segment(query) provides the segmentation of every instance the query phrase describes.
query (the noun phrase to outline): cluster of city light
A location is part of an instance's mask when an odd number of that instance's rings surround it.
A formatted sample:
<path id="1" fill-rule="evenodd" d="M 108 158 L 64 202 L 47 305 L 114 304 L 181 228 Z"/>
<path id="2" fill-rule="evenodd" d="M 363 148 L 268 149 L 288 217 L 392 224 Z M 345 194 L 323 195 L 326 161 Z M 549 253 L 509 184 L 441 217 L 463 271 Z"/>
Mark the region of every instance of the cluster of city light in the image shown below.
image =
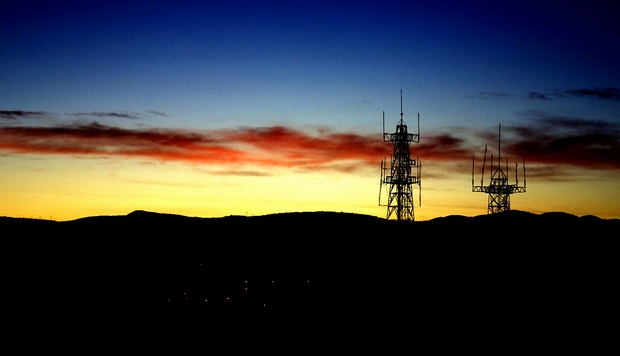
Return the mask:
<path id="1" fill-rule="evenodd" d="M 183 300 L 187 302 L 191 300 L 190 299 L 189 296 L 187 292 L 183 292 Z M 246 285 L 243 290 L 244 294 L 250 290 L 249 289 Z M 227 302 L 231 300 L 229 296 L 228 296 L 223 300 Z M 174 301 L 170 298 L 168 298 L 166 302 L 171 303 Z M 271 280 L 271 285 L 275 285 L 275 280 Z M 306 284 L 310 285 L 310 280 L 306 280 Z M 204 302 L 207 303 L 209 302 L 209 299 L 205 299 Z M 244 280 L 245 284 L 248 284 L 248 280 Z M 266 306 L 266 303 L 263 303 L 263 306 Z M 214 289 L 213 287 L 212 290 Z"/>

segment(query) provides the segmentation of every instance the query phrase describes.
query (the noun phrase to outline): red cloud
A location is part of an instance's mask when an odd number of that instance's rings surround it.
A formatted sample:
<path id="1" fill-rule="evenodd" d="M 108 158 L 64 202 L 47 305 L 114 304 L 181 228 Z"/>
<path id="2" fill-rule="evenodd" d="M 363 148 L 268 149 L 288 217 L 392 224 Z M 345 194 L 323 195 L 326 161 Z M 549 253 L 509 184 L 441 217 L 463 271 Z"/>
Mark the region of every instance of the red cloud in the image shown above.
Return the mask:
<path id="1" fill-rule="evenodd" d="M 281 126 L 264 128 L 246 128 L 228 133 L 227 139 L 233 142 L 241 143 L 266 152 L 284 161 L 286 166 L 292 163 L 296 165 L 316 165 L 345 160 L 356 160 L 374 164 L 379 161 L 385 154 L 389 154 L 389 148 L 374 136 L 366 136 L 355 134 L 349 134 L 324 132 L 319 136 L 313 136 Z"/>
<path id="2" fill-rule="evenodd" d="M 147 157 L 168 160 L 219 162 L 223 162 L 225 155 L 227 160 L 237 161 L 243 158 L 244 152 L 221 145 L 205 136 L 189 132 L 170 130 L 132 130 L 113 127 L 93 123 L 88 125 L 57 127 L 4 127 L 0 129 L 0 149 L 8 151 L 23 153 L 52 154 L 103 155 Z"/>
<path id="3" fill-rule="evenodd" d="M 420 141 L 421 143 L 411 147 L 412 154 L 418 155 L 421 161 L 456 161 L 471 160 L 472 149 L 467 147 L 465 140 L 445 133 L 439 133 L 439 134 L 428 136 L 424 136 Z"/>
<path id="4" fill-rule="evenodd" d="M 335 170 L 338 163 L 350 160 L 376 164 L 385 154 L 389 154 L 389 147 L 375 137 L 329 132 L 316 136 L 280 126 L 264 128 L 244 128 L 229 130 L 195 132 L 180 130 L 144 130 L 126 129 L 93 123 L 88 125 L 53 127 L 0 127 L 0 150 L 22 153 L 140 157 L 164 160 L 211 164 L 226 164 L 247 163 L 263 166 L 298 167 L 311 168 L 315 166 L 324 168 L 333 164 Z"/>
<path id="5" fill-rule="evenodd" d="M 20 153 L 102 156 L 137 157 L 157 160 L 219 165 L 251 164 L 261 167 L 283 167 L 310 170 L 331 170 L 349 172 L 361 167 L 377 167 L 380 160 L 391 155 L 393 148 L 391 144 L 383 141 L 380 134 L 367 135 L 335 132 L 323 128 L 314 134 L 282 126 L 206 131 L 194 131 L 167 129 L 128 129 L 104 125 L 95 122 L 90 124 L 50 127 L 0 127 L 0 151 Z M 502 143 L 502 152 L 518 160 L 524 155 L 527 162 L 581 167 L 593 169 L 620 169 L 620 145 L 616 127 L 599 127 L 590 123 L 587 130 L 577 133 L 573 126 L 582 122 L 555 122 L 545 121 L 546 125 L 554 126 L 554 131 L 544 127 L 513 127 L 506 130 L 513 134 Z M 466 140 L 447 133 L 422 135 L 421 143 L 411 145 L 411 154 L 424 162 L 460 162 L 469 161 L 474 153 L 481 154 L 480 150 L 472 147 Z M 486 137 L 485 133 L 470 132 L 472 137 Z"/>

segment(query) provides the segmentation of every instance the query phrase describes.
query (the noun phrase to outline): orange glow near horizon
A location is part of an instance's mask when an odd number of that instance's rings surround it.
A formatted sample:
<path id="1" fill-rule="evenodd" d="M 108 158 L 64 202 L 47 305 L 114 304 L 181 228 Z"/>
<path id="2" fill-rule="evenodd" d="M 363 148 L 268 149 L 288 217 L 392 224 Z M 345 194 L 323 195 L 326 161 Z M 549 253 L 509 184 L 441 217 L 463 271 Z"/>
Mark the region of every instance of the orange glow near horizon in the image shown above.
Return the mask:
<path id="1" fill-rule="evenodd" d="M 0 126 L 0 146 L 3 169 L 0 185 L 0 215 L 7 216 L 67 220 L 96 215 L 124 215 L 137 210 L 205 217 L 219 217 L 229 215 L 256 215 L 302 211 L 340 211 L 384 217 L 387 209 L 378 206 L 380 159 L 391 154 L 391 147 L 374 135 L 330 131 L 324 128 L 310 132 L 281 126 L 204 131 L 164 129 L 132 129 L 93 124 L 72 124 L 51 126 Z M 531 151 L 530 146 L 536 144 L 537 150 L 527 157 L 528 192 L 511 196 L 511 208 L 531 212 L 562 211 L 578 215 L 594 215 L 606 218 L 620 218 L 620 182 L 616 173 L 619 168 L 611 143 L 595 144 L 590 134 L 576 139 L 569 123 L 554 124 L 568 127 L 568 134 L 542 137 L 540 133 L 533 134 L 523 128 L 512 127 L 513 136 L 502 147 L 502 153 L 514 158 Z M 487 213 L 487 195 L 471 192 L 471 153 L 477 145 L 456 134 L 436 132 L 426 134 L 421 142 L 411 146 L 412 155 L 419 156 L 422 166 L 422 206 L 415 209 L 415 220 L 426 220 L 449 215 L 478 215 Z M 563 146 L 568 139 L 591 154 L 591 159 L 573 159 L 579 154 L 575 148 Z M 476 185 L 480 177 L 481 158 L 477 158 L 475 169 Z M 485 136 L 479 132 L 465 132 L 472 137 Z M 509 172 L 510 185 L 514 183 L 514 172 Z M 419 202 L 416 189 L 413 201 Z M 388 203 L 385 190 L 383 203 Z"/>
<path id="2" fill-rule="evenodd" d="M 385 217 L 386 208 L 378 206 L 379 182 L 379 169 L 368 166 L 355 173 L 298 171 L 279 168 L 268 170 L 253 166 L 235 166 L 234 170 L 224 171 L 222 167 L 210 167 L 174 162 L 155 162 L 136 160 L 89 159 L 63 156 L 28 157 L 4 156 L 3 178 L 0 182 L 0 216 L 52 219 L 62 221 L 97 215 L 124 215 L 136 210 L 141 210 L 201 217 L 220 217 L 230 215 L 262 215 L 274 213 L 306 211 L 330 211 L 356 213 Z M 528 177 L 528 193 L 511 195 L 511 209 L 535 212 L 562 211 L 578 215 L 594 215 L 604 218 L 618 218 L 620 189 L 617 182 L 602 175 L 594 185 L 585 185 L 578 181 L 561 182 L 541 181 Z M 424 166 L 422 182 L 422 206 L 414 208 L 416 220 L 421 221 L 449 215 L 472 216 L 486 214 L 487 196 L 481 193 L 471 193 L 471 176 L 466 173 L 450 173 L 449 168 L 428 164 Z M 437 170 L 444 168 L 449 171 L 441 175 Z M 383 190 L 383 204 L 387 200 Z M 414 194 L 417 203 L 417 189 Z"/>

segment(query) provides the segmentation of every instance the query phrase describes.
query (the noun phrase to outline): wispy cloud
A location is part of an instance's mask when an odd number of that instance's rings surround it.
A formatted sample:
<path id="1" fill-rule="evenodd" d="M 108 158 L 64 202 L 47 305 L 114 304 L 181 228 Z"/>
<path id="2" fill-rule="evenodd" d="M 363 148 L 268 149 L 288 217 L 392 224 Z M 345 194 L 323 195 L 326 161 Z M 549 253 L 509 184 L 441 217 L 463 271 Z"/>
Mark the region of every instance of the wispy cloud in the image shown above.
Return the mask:
<path id="1" fill-rule="evenodd" d="M 164 160 L 207 161 L 215 162 L 227 159 L 238 160 L 243 151 L 226 147 L 207 137 L 199 134 L 177 130 L 134 130 L 105 125 L 94 122 L 86 125 L 77 124 L 49 127 L 8 127 L 0 128 L 0 149 L 26 153 L 92 155 L 148 157 Z"/>
<path id="2" fill-rule="evenodd" d="M 470 160 L 473 148 L 469 142 L 464 138 L 458 137 L 451 133 L 444 133 L 440 132 L 430 135 L 426 135 L 421 139 L 420 144 L 416 144 L 412 149 L 420 159 L 427 162 L 438 161 L 457 161 Z"/>
<path id="3" fill-rule="evenodd" d="M 571 90 L 565 91 L 566 94 L 581 97 L 586 97 L 597 98 L 607 100 L 620 101 L 620 88 L 611 87 L 602 89 L 601 88 L 589 89 L 581 89 Z"/>
<path id="4" fill-rule="evenodd" d="M 228 130 L 196 131 L 161 129 L 126 129 L 93 122 L 89 124 L 76 124 L 48 127 L 0 127 L 0 150 L 18 153 L 55 154 L 90 156 L 107 156 L 138 157 L 168 161 L 179 161 L 201 164 L 232 165 L 249 164 L 268 167 L 315 168 L 320 169 L 347 170 L 351 167 L 343 168 L 346 162 L 351 161 L 376 164 L 384 155 L 389 154 L 388 146 L 375 137 L 324 130 L 316 135 L 280 126 L 261 128 L 241 128 Z M 242 174 L 256 175 L 256 172 L 245 170 Z"/>
<path id="5" fill-rule="evenodd" d="M 137 119 L 141 117 L 141 115 L 137 113 L 127 112 L 79 112 L 77 113 L 64 113 L 69 116 L 86 117 L 107 118 Z"/>
<path id="6" fill-rule="evenodd" d="M 168 115 L 164 112 L 153 110 L 146 110 L 146 112 L 150 114 L 164 117 L 168 117 Z"/>
<path id="7" fill-rule="evenodd" d="M 469 98 L 484 99 L 501 98 L 506 98 L 511 96 L 511 94 L 503 92 L 489 91 L 481 91 L 474 95 L 468 95 L 464 97 Z"/>
<path id="8" fill-rule="evenodd" d="M 5 120 L 12 120 L 10 121 L 22 119 L 36 118 L 45 117 L 51 115 L 47 112 L 43 111 L 30 111 L 16 110 L 12 111 L 4 110 L 0 110 L 0 119 Z"/>
<path id="9" fill-rule="evenodd" d="M 44 111 L 7 110 L 0 110 L 0 122 L 10 122 L 14 123 L 23 120 L 42 120 L 44 119 L 49 121 L 66 119 L 71 120 L 79 119 L 83 120 L 104 119 L 125 119 L 132 120 L 144 118 L 144 115 L 136 112 L 117 111 L 97 112 L 99 111 L 87 112 L 73 112 L 59 113 Z M 149 111 L 146 112 L 148 113 L 165 116 L 165 113 Z"/>
<path id="10" fill-rule="evenodd" d="M 529 92 L 527 96 L 528 99 L 543 100 L 553 100 L 555 94 L 548 94 L 537 92 Z"/>
<path id="11" fill-rule="evenodd" d="M 510 140 L 502 144 L 507 153 L 519 156 L 526 156 L 528 160 L 542 164 L 572 166 L 599 170 L 620 169 L 620 124 L 597 120 L 588 120 L 571 117 L 549 115 L 541 112 L 531 112 L 532 117 L 528 125 L 515 126 L 507 128 L 514 134 Z"/>
<path id="12" fill-rule="evenodd" d="M 228 170 L 226 171 L 219 171 L 209 172 L 214 175 L 229 176 L 240 176 L 261 177 L 271 176 L 273 175 L 267 172 L 255 170 Z"/>
<path id="13" fill-rule="evenodd" d="M 615 87 L 610 87 L 606 88 L 581 89 L 563 90 L 553 90 L 542 93 L 540 92 L 532 92 L 528 93 L 527 98 L 537 100 L 551 100 L 572 97 L 582 97 L 599 99 L 616 101 L 620 101 L 620 89 Z"/>
<path id="14" fill-rule="evenodd" d="M 223 130 L 194 131 L 169 129 L 131 129 L 93 122 L 42 126 L 0 126 L 0 152 L 16 154 L 70 155 L 84 157 L 129 157 L 160 161 L 173 161 L 214 166 L 213 174 L 256 176 L 264 176 L 269 168 L 285 168 L 297 171 L 326 171 L 350 173 L 377 168 L 380 160 L 393 154 L 392 144 L 384 142 L 380 134 L 371 135 L 347 132 L 339 132 L 326 128 L 310 132 L 283 126 L 257 127 L 242 127 Z M 528 112 L 528 125 L 506 126 L 502 128 L 502 156 L 518 158 L 525 156 L 528 163 L 544 167 L 578 167 L 596 170 L 620 170 L 620 124 L 551 115 L 540 112 Z M 460 130 L 457 135 L 453 130 L 423 134 L 419 144 L 412 144 L 411 151 L 425 166 L 460 167 L 466 162 L 470 162 L 473 154 L 478 154 L 484 141 L 493 144 L 496 137 L 491 131 Z M 539 173 L 551 172 L 553 168 Z"/>
<path id="15" fill-rule="evenodd" d="M 175 161 L 224 166 L 216 174 L 264 176 L 260 170 L 241 168 L 246 164 L 264 168 L 275 167 L 290 168 L 299 171 L 330 171 L 350 173 L 369 168 L 378 169 L 379 162 L 393 153 L 393 145 L 383 141 L 380 133 L 371 135 L 347 132 L 338 132 L 325 128 L 310 132 L 283 126 L 257 127 L 244 127 L 222 130 L 193 131 L 166 129 L 128 129 L 94 122 L 87 124 L 74 123 L 49 127 L 0 127 L 0 152 L 89 156 L 137 157 L 163 161 Z M 418 155 L 421 161 L 436 162 L 468 161 L 471 157 L 472 148 L 468 145 L 467 140 L 448 133 L 439 132 L 423 136 L 422 143 L 412 145 L 412 154 Z"/>

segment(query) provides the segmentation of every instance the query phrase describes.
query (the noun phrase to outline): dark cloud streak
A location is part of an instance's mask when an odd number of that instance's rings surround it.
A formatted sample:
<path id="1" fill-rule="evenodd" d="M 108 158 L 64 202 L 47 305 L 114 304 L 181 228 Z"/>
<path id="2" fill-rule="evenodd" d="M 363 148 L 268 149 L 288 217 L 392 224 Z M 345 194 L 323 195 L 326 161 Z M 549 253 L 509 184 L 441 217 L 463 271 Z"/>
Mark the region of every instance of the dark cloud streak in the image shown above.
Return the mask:
<path id="1" fill-rule="evenodd" d="M 164 117 L 168 117 L 168 115 L 164 112 L 153 110 L 146 110 L 147 113 L 155 115 Z"/>
<path id="2" fill-rule="evenodd" d="M 33 118 L 40 117 L 49 116 L 49 113 L 42 111 L 27 111 L 17 110 L 13 111 L 3 110 L 0 113 L 0 119 L 7 120 L 13 120 Z"/>
<path id="3" fill-rule="evenodd" d="M 43 111 L 6 110 L 0 110 L 0 120 L 11 121 L 16 121 L 26 119 L 32 120 L 33 119 L 45 119 L 58 118 L 63 116 L 71 118 L 96 118 L 100 119 L 111 118 L 126 119 L 133 120 L 142 118 L 142 115 L 138 113 L 118 111 L 118 112 L 113 111 L 107 112 L 86 112 L 68 113 L 60 114 L 51 112 Z M 166 115 L 162 113 L 158 113 L 158 115 Z"/>
<path id="4" fill-rule="evenodd" d="M 518 156 L 525 156 L 529 161 L 542 164 L 575 166 L 583 168 L 601 170 L 620 170 L 620 125 L 608 122 L 547 116 L 549 117 L 532 120 L 532 125 L 510 127 L 509 130 L 515 135 L 501 146 L 506 149 L 507 153 Z"/>
<path id="5" fill-rule="evenodd" d="M 565 91 L 566 94 L 581 97 L 587 97 L 598 98 L 606 100 L 620 101 L 620 89 L 613 87 L 609 87 L 611 88 L 606 88 L 602 89 L 598 88 L 592 89 L 581 89 Z"/>
<path id="6" fill-rule="evenodd" d="M 493 98 L 506 98 L 511 96 L 511 94 L 502 92 L 495 92 L 481 91 L 474 95 L 468 95 L 464 97 L 469 98 L 486 99 Z"/>
<path id="7" fill-rule="evenodd" d="M 553 98 L 548 95 L 550 94 L 546 94 L 537 92 L 530 92 L 527 97 L 529 98 L 527 99 L 546 100 L 553 100 Z"/>
<path id="8" fill-rule="evenodd" d="M 88 117 L 109 118 L 135 119 L 139 119 L 141 117 L 139 113 L 119 112 L 80 112 L 78 113 L 64 113 L 69 116 Z"/>
<path id="9" fill-rule="evenodd" d="M 572 97 L 580 97 L 591 98 L 615 101 L 620 101 L 620 89 L 615 87 L 610 87 L 606 88 L 583 89 L 561 90 L 555 90 L 544 93 L 536 92 L 530 92 L 527 96 L 528 99 L 541 100 L 551 100 Z"/>

